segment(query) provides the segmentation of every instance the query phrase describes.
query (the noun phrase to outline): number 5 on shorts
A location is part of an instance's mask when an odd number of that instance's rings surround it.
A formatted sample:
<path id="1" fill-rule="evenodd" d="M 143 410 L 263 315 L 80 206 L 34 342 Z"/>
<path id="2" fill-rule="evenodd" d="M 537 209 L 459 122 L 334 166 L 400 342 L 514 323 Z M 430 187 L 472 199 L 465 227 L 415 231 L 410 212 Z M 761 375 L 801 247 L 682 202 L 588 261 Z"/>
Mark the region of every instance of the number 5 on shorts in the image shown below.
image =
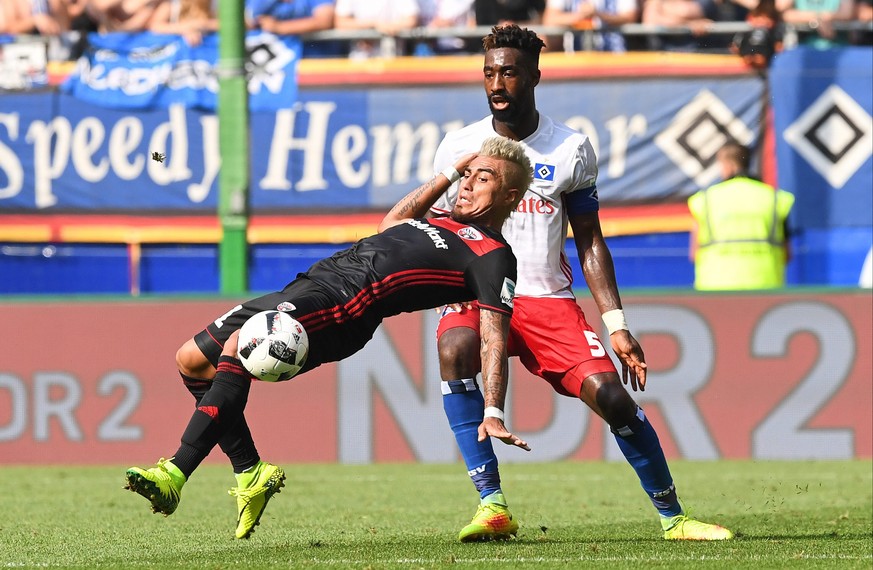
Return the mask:
<path id="1" fill-rule="evenodd" d="M 593 331 L 586 330 L 584 333 L 589 345 L 592 357 L 602 357 L 606 355 L 606 350 L 597 336 Z"/>

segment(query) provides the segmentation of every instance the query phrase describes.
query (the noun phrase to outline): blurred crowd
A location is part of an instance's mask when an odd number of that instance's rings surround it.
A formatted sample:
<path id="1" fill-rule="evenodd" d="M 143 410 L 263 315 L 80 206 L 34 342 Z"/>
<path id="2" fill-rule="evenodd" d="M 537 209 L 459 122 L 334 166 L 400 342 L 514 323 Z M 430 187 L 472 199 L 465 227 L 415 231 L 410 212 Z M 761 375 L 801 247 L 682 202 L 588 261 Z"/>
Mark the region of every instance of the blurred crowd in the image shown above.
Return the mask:
<path id="1" fill-rule="evenodd" d="M 842 23 L 873 20 L 873 0 L 244 0 L 246 27 L 283 35 L 307 35 L 328 30 L 349 31 L 333 41 L 308 39 L 304 45 L 304 57 L 370 57 L 379 53 L 379 42 L 373 39 L 372 30 L 386 37 L 400 36 L 396 49 L 397 55 L 423 55 L 453 53 L 478 53 L 481 47 L 474 36 L 451 37 L 451 33 L 410 34 L 413 30 L 464 29 L 510 22 L 549 29 L 564 28 L 567 32 L 546 38 L 550 50 L 583 50 L 624 51 L 628 50 L 733 51 L 748 59 L 751 64 L 763 65 L 781 48 L 786 24 L 797 31 L 797 42 L 825 46 L 870 43 L 869 27 L 855 31 Z M 0 34 L 85 38 L 88 32 L 150 32 L 181 35 L 190 45 L 197 45 L 205 34 L 218 30 L 218 0 L 2 0 L 0 7 Z M 735 34 L 715 33 L 714 22 L 746 22 L 749 29 Z M 652 28 L 647 33 L 623 34 L 614 30 L 625 24 L 641 24 Z M 354 39 L 355 31 L 367 30 L 369 39 Z"/>

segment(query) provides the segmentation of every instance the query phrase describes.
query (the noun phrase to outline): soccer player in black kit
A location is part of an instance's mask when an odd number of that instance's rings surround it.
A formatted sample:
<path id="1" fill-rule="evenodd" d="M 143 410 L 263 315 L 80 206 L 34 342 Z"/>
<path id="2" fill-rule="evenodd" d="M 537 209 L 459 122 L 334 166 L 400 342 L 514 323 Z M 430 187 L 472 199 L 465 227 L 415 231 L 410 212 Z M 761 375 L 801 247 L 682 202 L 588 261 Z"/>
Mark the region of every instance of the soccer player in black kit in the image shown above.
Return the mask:
<path id="1" fill-rule="evenodd" d="M 309 337 L 309 352 L 301 374 L 324 363 L 344 359 L 364 347 L 385 317 L 475 299 L 481 307 L 481 343 L 482 379 L 486 413 L 479 430 L 479 438 L 493 437 L 528 450 L 527 444 L 508 431 L 502 419 L 507 382 L 507 338 L 516 273 L 515 257 L 499 232 L 506 218 L 515 208 L 532 180 L 531 166 L 521 144 L 497 136 L 484 142 L 479 152 L 460 158 L 456 164 L 402 198 L 384 218 L 377 233 L 315 264 L 281 290 L 233 307 L 184 344 L 175 357 L 185 384 L 198 404 L 183 434 L 180 447 L 170 460 L 161 459 L 155 467 L 127 469 L 127 488 L 149 499 L 154 513 L 172 514 L 178 506 L 182 486 L 216 444 L 229 456 L 240 486 L 230 491 L 238 498 L 237 538 L 247 538 L 258 523 L 269 499 L 282 488 L 285 475 L 280 467 L 261 461 L 243 415 L 252 378 L 236 357 L 238 330 L 251 315 L 266 310 L 283 310 L 303 325 Z M 463 175 L 457 200 L 449 218 L 422 218 L 436 199 Z"/>

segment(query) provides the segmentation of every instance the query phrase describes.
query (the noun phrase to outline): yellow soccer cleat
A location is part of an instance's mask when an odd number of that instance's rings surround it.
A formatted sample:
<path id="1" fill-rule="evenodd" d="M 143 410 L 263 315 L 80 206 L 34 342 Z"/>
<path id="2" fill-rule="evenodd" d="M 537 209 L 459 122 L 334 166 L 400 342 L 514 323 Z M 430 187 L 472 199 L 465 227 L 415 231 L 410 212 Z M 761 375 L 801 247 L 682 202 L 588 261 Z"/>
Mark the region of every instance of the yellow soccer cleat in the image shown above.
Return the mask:
<path id="1" fill-rule="evenodd" d="M 257 526 L 269 500 L 275 494 L 280 492 L 280 488 L 284 486 L 285 474 L 281 468 L 266 462 L 260 461 L 255 467 L 245 473 L 237 474 L 238 487 L 230 489 L 229 494 L 237 498 L 238 520 L 236 531 L 236 538 L 241 539 L 248 538 Z"/>
<path id="2" fill-rule="evenodd" d="M 154 467 L 147 469 L 132 467 L 126 471 L 127 484 L 125 488 L 137 493 L 146 498 L 151 502 L 153 513 L 163 513 L 165 517 L 173 513 L 178 506 L 182 487 L 186 479 L 179 469 L 168 460 L 161 458 Z"/>
<path id="3" fill-rule="evenodd" d="M 471 522 L 460 531 L 458 539 L 462 542 L 477 542 L 495 540 L 507 540 L 516 535 L 519 527 L 505 503 L 502 493 L 495 493 L 486 497 L 487 501 L 480 504 Z"/>
<path id="4" fill-rule="evenodd" d="M 728 540 L 732 539 L 734 535 L 732 531 L 719 525 L 702 522 L 690 518 L 684 514 L 682 514 L 672 517 L 661 517 L 661 522 L 665 540 L 692 540 L 705 541 Z"/>

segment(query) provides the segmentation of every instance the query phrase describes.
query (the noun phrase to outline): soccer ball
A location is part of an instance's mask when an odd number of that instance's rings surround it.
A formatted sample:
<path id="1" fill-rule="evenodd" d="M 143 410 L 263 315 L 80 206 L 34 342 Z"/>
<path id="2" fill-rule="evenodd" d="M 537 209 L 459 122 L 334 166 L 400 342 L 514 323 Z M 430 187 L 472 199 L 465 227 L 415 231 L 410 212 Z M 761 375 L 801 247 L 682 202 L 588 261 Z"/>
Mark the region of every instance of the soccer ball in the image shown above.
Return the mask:
<path id="1" fill-rule="evenodd" d="M 279 311 L 263 311 L 252 316 L 241 327 L 238 342 L 238 355 L 245 368 L 254 376 L 261 380 L 271 382 L 287 380 L 296 375 L 304 365 L 307 357 L 309 345 L 307 333 L 301 324 L 286 313 Z"/>

